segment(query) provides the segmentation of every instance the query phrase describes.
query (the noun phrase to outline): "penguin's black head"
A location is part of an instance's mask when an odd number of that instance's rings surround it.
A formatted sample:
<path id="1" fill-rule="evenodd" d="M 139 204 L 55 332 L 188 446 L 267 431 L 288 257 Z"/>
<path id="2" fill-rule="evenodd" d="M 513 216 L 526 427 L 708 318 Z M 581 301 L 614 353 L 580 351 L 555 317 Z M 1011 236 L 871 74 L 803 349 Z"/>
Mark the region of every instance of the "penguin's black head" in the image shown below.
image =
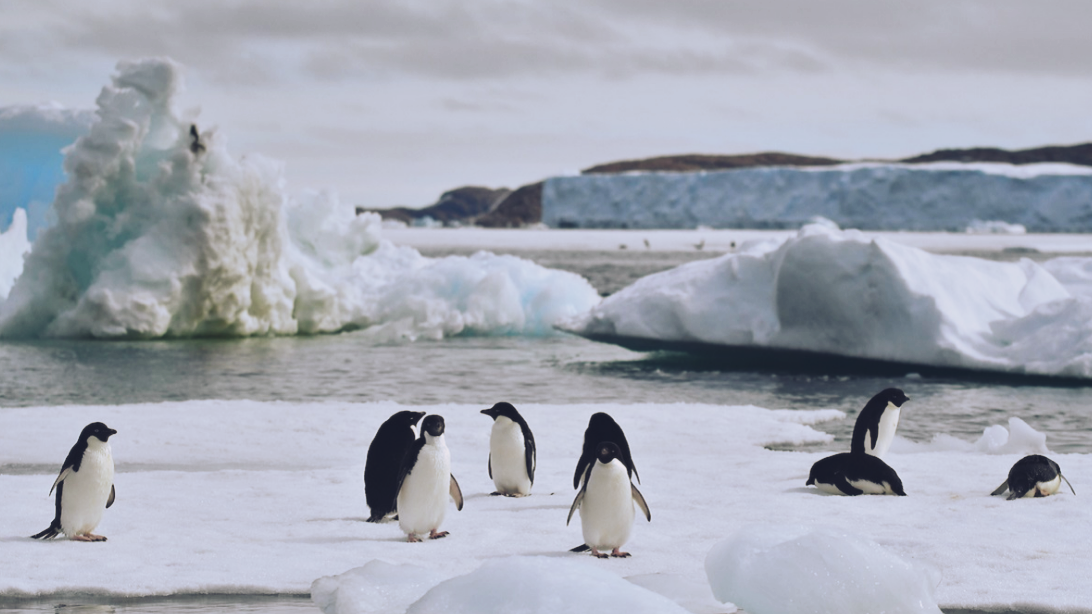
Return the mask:
<path id="1" fill-rule="evenodd" d="M 86 426 L 82 431 L 80 437 L 80 441 L 86 441 L 88 438 L 93 436 L 103 442 L 107 442 L 109 437 L 117 433 L 117 431 L 108 427 L 103 423 L 99 422 L 95 422 Z"/>
<path id="2" fill-rule="evenodd" d="M 445 428 L 445 423 L 443 417 L 438 415 L 430 415 L 425 417 L 421 424 L 422 433 L 427 433 L 434 437 L 438 437 L 444 434 Z"/>
<path id="3" fill-rule="evenodd" d="M 489 416 L 496 420 L 499 416 L 503 416 L 515 421 L 517 416 L 519 415 L 514 406 L 506 402 L 500 402 L 495 404 L 492 408 L 481 410 L 481 413 Z"/>
<path id="4" fill-rule="evenodd" d="M 895 388 L 889 388 L 882 391 L 873 398 L 884 402 L 884 407 L 889 402 L 897 407 L 900 407 L 910 399 L 906 396 L 901 389 Z"/>
<path id="5" fill-rule="evenodd" d="M 604 464 L 607 464 L 620 457 L 621 453 L 618 447 L 615 443 L 607 441 L 598 443 L 597 448 L 597 457 L 599 461 Z"/>
<path id="6" fill-rule="evenodd" d="M 396 423 L 403 424 L 408 427 L 412 427 L 416 425 L 420 419 L 424 417 L 427 414 L 425 412 L 405 411 L 400 411 L 392 416 Z"/>

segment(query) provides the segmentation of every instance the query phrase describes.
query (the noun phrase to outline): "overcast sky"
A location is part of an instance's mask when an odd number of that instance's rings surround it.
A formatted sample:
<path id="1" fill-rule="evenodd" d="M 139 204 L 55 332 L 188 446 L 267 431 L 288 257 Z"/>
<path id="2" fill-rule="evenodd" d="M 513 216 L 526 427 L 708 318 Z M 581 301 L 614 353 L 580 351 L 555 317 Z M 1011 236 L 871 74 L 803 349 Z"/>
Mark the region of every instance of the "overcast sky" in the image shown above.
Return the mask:
<path id="1" fill-rule="evenodd" d="M 407 1 L 403 0 L 131 0 L 0 0 L 0 106 L 56 101 L 70 107 L 89 108 L 118 60 L 165 54 L 188 67 L 182 108 L 201 107 L 201 124 L 218 126 L 235 153 L 258 152 L 284 161 L 291 191 L 325 187 L 339 192 L 345 202 L 375 207 L 430 204 L 446 189 L 469 184 L 512 187 L 608 161 L 680 153 L 742 153 L 773 150 L 837 157 L 901 157 L 945 147 L 998 146 L 1013 148 L 1092 141 L 1092 3 L 1082 0 L 1039 2 L 996 0 L 940 0 L 931 2 L 666 0 Z"/>

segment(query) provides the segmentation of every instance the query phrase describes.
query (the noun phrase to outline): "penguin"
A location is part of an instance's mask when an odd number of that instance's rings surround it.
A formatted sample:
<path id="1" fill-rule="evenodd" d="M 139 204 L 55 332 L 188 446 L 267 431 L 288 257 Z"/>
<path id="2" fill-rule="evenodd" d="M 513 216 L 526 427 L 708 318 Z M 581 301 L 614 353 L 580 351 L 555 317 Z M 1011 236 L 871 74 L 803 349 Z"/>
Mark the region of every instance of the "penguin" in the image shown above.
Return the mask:
<path id="1" fill-rule="evenodd" d="M 447 531 L 437 532 L 445 516 L 448 494 L 455 501 L 457 510 L 461 510 L 463 506 L 463 497 L 457 481 L 450 472 L 450 453 L 444 440 L 445 422 L 440 415 L 428 415 L 421 423 L 421 435 L 407 452 L 402 465 L 398 481 L 396 508 L 398 512 L 400 528 L 407 534 L 409 542 L 419 542 L 418 534 L 429 533 L 429 539 L 438 539 L 448 535 Z"/>
<path id="2" fill-rule="evenodd" d="M 595 460 L 598 453 L 597 449 L 599 442 L 605 441 L 614 442 L 619 448 L 621 453 L 619 459 L 626 468 L 630 477 L 636 477 L 639 484 L 640 479 L 631 457 L 629 446 L 621 427 L 607 413 L 599 412 L 592 415 L 584 435 L 582 453 L 577 463 L 573 481 L 574 489 L 579 488 L 580 480 L 586 470 Z"/>
<path id="3" fill-rule="evenodd" d="M 815 485 L 819 490 L 832 494 L 844 495 L 879 494 L 906 496 L 901 480 L 895 471 L 880 458 L 860 451 L 837 454 L 817 461 L 812 467 L 806 485 Z"/>
<path id="4" fill-rule="evenodd" d="M 530 495 L 536 466 L 536 449 L 533 435 L 526 421 L 512 405 L 506 402 L 498 402 L 491 408 L 480 411 L 494 420 L 490 437 L 490 451 L 487 465 L 489 476 L 494 482 L 496 490 L 492 495 L 503 495 L 513 497 L 521 497 Z"/>
<path id="5" fill-rule="evenodd" d="M 202 142 L 197 128 L 195 124 L 191 124 L 189 132 L 191 140 L 190 150 L 194 155 L 198 155 L 206 150 L 206 146 Z"/>
<path id="6" fill-rule="evenodd" d="M 403 460 L 407 451 L 413 446 L 416 438 L 414 428 L 420 419 L 425 416 L 425 412 L 401 411 L 389 417 L 378 429 L 368 449 L 364 477 L 366 500 L 371 512 L 368 522 L 379 522 L 395 512 L 398 482 Z"/>
<path id="7" fill-rule="evenodd" d="M 888 388 L 878 393 L 870 399 L 858 415 L 851 441 L 851 452 L 860 451 L 878 457 L 884 457 L 894 438 L 898 425 L 902 405 L 910 399 L 898 388 Z"/>
<path id="8" fill-rule="evenodd" d="M 651 522 L 651 515 L 644 497 L 631 481 L 628 467 L 621 461 L 622 451 L 614 442 L 602 441 L 596 447 L 596 460 L 587 467 L 583 480 L 583 484 L 570 509 L 566 524 L 568 525 L 575 511 L 579 509 L 584 540 L 594 556 L 601 558 L 614 557 L 625 558 L 631 554 L 619 550 L 629 539 L 635 515 L 634 502 L 641 509 L 647 520 Z"/>
<path id="9" fill-rule="evenodd" d="M 78 439 L 66 458 L 59 474 L 50 490 L 50 495 L 56 488 L 55 517 L 48 528 L 32 536 L 33 539 L 53 539 L 63 532 L 71 540 L 89 542 L 107 541 L 106 537 L 92 533 L 101 520 L 104 510 L 112 506 L 115 500 L 114 475 L 114 466 L 109 438 L 118 432 L 99 422 L 94 422 L 83 428 Z"/>
<path id="10" fill-rule="evenodd" d="M 1037 455 L 1029 455 L 1016 462 L 1010 470 L 1007 480 L 991 493 L 991 497 L 1002 494 L 1007 490 L 1011 491 L 1006 500 L 1012 500 L 1020 498 L 1043 497 L 1056 493 L 1060 487 L 1061 479 L 1065 481 L 1075 496 L 1075 491 L 1072 486 L 1062 474 L 1058 464 L 1045 456 Z"/>

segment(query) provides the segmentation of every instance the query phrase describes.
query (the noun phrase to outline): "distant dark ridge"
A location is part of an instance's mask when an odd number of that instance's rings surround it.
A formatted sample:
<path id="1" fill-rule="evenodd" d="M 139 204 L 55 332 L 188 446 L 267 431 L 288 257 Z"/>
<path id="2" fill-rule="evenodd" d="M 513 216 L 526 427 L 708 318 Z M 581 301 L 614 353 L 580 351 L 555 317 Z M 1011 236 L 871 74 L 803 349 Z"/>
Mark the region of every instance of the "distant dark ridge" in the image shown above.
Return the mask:
<path id="1" fill-rule="evenodd" d="M 383 219 L 393 219 L 412 224 L 414 220 L 428 216 L 447 225 L 454 222 L 465 223 L 478 216 L 490 212 L 513 192 L 506 188 L 495 189 L 477 186 L 465 186 L 445 192 L 436 203 L 428 207 L 418 209 L 403 207 L 387 209 L 369 209 L 357 206 L 356 211 L 358 215 L 366 211 L 372 211 L 380 214 Z"/>
<path id="2" fill-rule="evenodd" d="M 1038 163 L 1065 163 L 1088 166 L 1092 166 L 1092 142 L 1069 146 L 1051 146 L 1013 151 L 996 148 L 944 149 L 898 161 L 906 163 L 920 163 L 944 161 L 971 162 L 992 162 L 1018 165 Z"/>
<path id="3" fill-rule="evenodd" d="M 618 161 L 595 166 L 582 170 L 582 174 L 607 174 L 642 171 L 690 172 L 708 170 L 718 170 L 772 166 L 827 166 L 840 164 L 846 161 L 829 158 L 805 156 L 778 152 L 762 152 L 764 153 L 733 155 L 715 155 L 693 154 L 666 156 L 645 159 Z"/>
<path id="4" fill-rule="evenodd" d="M 542 207 L 541 198 L 543 182 L 539 182 L 521 187 L 509 195 L 490 212 L 475 219 L 474 224 L 484 227 L 499 228 L 521 227 L 542 221 Z"/>

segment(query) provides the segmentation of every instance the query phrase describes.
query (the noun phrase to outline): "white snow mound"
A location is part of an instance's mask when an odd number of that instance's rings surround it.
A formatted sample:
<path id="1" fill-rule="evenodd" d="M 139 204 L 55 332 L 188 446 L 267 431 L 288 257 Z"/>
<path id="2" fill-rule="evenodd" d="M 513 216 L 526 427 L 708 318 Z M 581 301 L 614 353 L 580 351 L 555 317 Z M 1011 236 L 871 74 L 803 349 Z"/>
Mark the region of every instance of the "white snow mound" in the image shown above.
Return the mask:
<path id="1" fill-rule="evenodd" d="M 752 614 L 822 614 L 836 612 L 882 612 L 886 614 L 941 613 L 932 593 L 939 581 L 939 572 L 921 567 L 884 549 L 873 541 L 839 530 L 793 525 L 762 525 L 744 526 L 731 537 L 714 545 L 706 559 L 705 566 L 710 585 L 717 600 L 731 602 Z"/>
<path id="2" fill-rule="evenodd" d="M 525 614 L 555 614 L 561 612 L 593 612 L 600 614 L 688 614 L 687 610 L 665 597 L 626 581 L 616 574 L 592 563 L 574 561 L 567 558 L 535 556 L 516 556 L 488 561 L 471 573 L 442 582 L 409 607 L 406 614 L 509 614 L 516 611 Z"/>

